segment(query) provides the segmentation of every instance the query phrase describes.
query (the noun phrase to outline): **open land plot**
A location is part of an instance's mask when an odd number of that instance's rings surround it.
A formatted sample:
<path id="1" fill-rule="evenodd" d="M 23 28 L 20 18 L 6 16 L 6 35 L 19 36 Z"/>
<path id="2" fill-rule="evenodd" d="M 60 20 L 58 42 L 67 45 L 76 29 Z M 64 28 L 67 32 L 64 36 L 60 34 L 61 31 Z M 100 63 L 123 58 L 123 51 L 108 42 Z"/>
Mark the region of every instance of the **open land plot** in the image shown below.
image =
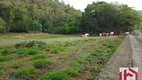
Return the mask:
<path id="1" fill-rule="evenodd" d="M 35 35 L 29 38 L 30 37 L 16 39 L 15 35 L 7 35 L 9 36 L 9 40 L 6 40 L 5 44 L 6 43 L 10 42 L 11 43 L 10 47 L 5 47 L 5 46 L 1 47 L 0 52 L 0 79 L 3 80 L 49 80 L 53 80 L 57 78 L 60 80 L 93 80 L 108 61 L 116 50 L 124 38 L 120 37 L 102 38 L 91 37 L 85 38 L 81 38 L 76 36 L 56 35 L 42 35 L 42 39 L 41 36 L 37 35 L 34 37 Z M 2 36 L 0 39 L 4 41 L 7 37 Z M 53 37 L 49 37 L 49 38 L 46 36 L 55 36 Z M 2 46 L 2 43 L 0 43 L 1 45 Z"/>

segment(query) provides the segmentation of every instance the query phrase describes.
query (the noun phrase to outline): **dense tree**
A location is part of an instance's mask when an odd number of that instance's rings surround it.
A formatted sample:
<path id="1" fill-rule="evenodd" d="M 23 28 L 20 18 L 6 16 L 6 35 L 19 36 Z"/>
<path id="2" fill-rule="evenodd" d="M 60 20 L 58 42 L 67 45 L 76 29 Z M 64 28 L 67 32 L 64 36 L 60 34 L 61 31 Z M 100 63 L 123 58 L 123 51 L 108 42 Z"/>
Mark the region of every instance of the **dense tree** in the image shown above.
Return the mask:
<path id="1" fill-rule="evenodd" d="M 6 24 L 6 23 L 0 16 L 0 29 L 1 29 L 5 28 Z"/>
<path id="2" fill-rule="evenodd" d="M 75 9 L 69 5 L 66 5 L 62 2 L 57 1 L 59 0 L 14 0 L 10 0 L 8 1 L 0 1 L 0 17 L 1 17 L 8 23 L 6 27 L 7 27 L 6 31 L 9 32 L 9 31 L 12 32 L 35 32 L 39 31 L 51 33 L 67 33 L 65 34 L 71 33 L 75 33 L 77 29 L 77 24 L 79 24 L 73 21 L 75 21 L 79 22 L 77 17 L 80 17 L 81 15 L 81 11 Z M 67 31 L 67 27 L 68 25 L 69 29 Z"/>
<path id="3" fill-rule="evenodd" d="M 44 32 L 51 33 L 66 34 L 83 33 L 87 32 L 92 33 L 109 32 L 112 31 L 119 32 L 130 31 L 135 29 L 138 28 L 141 23 L 141 17 L 138 13 L 137 11 L 126 5 L 120 4 L 109 3 L 101 1 L 102 2 L 94 2 L 86 7 L 84 13 L 83 11 L 81 15 L 81 11 L 75 9 L 69 5 L 64 5 L 64 0 L 58 1 L 60 0 L 4 0 L 0 1 L 0 13 L 1 21 L 0 28 L 3 27 L 0 32 L 2 31 L 5 32 Z"/>
<path id="4" fill-rule="evenodd" d="M 82 13 L 81 25 L 80 28 L 82 32 L 90 32 L 94 33 L 107 32 L 113 31 L 118 32 L 131 31 L 139 27 L 137 26 L 139 25 L 141 20 L 141 16 L 139 15 L 137 11 L 131 8 L 126 5 L 120 4 L 122 5 L 116 4 L 112 4 L 104 2 L 93 2 L 93 3 L 88 5 L 87 8 L 86 8 L 84 13 Z"/>

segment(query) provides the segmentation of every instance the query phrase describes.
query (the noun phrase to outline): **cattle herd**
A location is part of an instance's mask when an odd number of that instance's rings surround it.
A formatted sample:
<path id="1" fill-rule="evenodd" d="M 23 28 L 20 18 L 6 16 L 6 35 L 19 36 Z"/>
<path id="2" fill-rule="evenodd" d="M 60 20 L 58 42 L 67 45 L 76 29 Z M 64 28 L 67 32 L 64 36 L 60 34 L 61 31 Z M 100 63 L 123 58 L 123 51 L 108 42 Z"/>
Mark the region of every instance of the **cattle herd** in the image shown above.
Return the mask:
<path id="1" fill-rule="evenodd" d="M 129 32 L 122 33 L 114 32 L 106 33 L 104 32 L 99 34 L 100 38 L 102 36 L 108 37 L 106 36 L 119 36 L 117 37 L 121 36 L 125 36 L 129 35 Z"/>
<path id="2" fill-rule="evenodd" d="M 119 36 L 117 37 L 121 36 L 125 36 L 129 35 L 129 32 L 122 33 L 114 32 L 110 32 L 108 33 L 104 32 L 99 34 L 100 37 L 105 36 L 103 37 L 112 36 Z M 89 35 L 89 33 L 84 33 L 86 34 L 81 35 L 81 37 L 88 37 Z"/>

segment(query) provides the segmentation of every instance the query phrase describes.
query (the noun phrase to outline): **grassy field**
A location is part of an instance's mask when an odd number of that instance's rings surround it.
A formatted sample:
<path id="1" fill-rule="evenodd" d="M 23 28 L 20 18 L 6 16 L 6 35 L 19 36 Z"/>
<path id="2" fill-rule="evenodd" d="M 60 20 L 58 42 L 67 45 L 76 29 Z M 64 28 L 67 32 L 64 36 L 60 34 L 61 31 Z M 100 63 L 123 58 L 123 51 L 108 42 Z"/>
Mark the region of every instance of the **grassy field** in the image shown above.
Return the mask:
<path id="1" fill-rule="evenodd" d="M 42 34 L 44 33 L 38 34 L 26 34 L 22 33 L 24 34 L 10 34 L 6 35 L 0 34 L 0 64 L 0 80 L 58 80 L 94 80 L 97 75 L 104 66 L 108 61 L 113 54 L 117 49 L 120 44 L 123 40 L 125 38 L 119 37 L 112 37 L 104 38 L 94 37 L 82 38 L 78 35 L 58 35 Z"/>

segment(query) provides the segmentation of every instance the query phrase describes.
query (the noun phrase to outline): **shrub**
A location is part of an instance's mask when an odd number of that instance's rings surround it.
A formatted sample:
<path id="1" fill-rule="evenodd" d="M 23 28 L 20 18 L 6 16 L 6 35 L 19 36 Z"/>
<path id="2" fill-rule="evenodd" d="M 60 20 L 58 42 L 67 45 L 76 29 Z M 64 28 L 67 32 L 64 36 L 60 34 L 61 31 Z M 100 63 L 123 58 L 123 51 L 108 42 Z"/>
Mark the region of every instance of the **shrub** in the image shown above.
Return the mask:
<path id="1" fill-rule="evenodd" d="M 65 50 L 65 47 L 61 46 L 57 45 L 59 46 L 54 46 L 51 50 L 51 52 L 56 53 L 58 53 Z"/>
<path id="2" fill-rule="evenodd" d="M 67 75 L 62 72 L 51 72 L 43 76 L 40 80 L 70 80 L 70 79 Z"/>
<path id="3" fill-rule="evenodd" d="M 11 65 L 12 68 L 18 68 L 25 63 L 21 61 L 20 61 L 18 62 L 17 62 Z"/>
<path id="4" fill-rule="evenodd" d="M 70 42 L 66 42 L 62 45 L 65 47 L 71 46 L 74 45 Z"/>
<path id="5" fill-rule="evenodd" d="M 72 60 L 69 64 L 69 66 L 74 68 L 79 67 L 79 64 L 77 62 L 73 61 Z"/>
<path id="6" fill-rule="evenodd" d="M 112 48 L 115 47 L 111 42 L 108 46 L 108 48 Z"/>
<path id="7" fill-rule="evenodd" d="M 33 55 L 38 54 L 38 50 L 36 49 L 29 49 L 27 54 L 29 55 Z"/>
<path id="8" fill-rule="evenodd" d="M 7 55 L 11 53 L 10 49 L 5 48 L 5 49 L 2 50 L 1 54 L 3 55 Z"/>
<path id="9" fill-rule="evenodd" d="M 66 45 L 64 47 L 64 44 L 57 44 L 55 45 L 50 45 L 46 46 L 46 50 L 51 52 L 54 53 L 58 53 L 65 50 L 67 48 L 65 47 Z"/>
<path id="10" fill-rule="evenodd" d="M 2 75 L 8 71 L 9 70 L 8 66 L 0 66 L 0 75 Z"/>
<path id="11" fill-rule="evenodd" d="M 47 57 L 52 57 L 54 55 L 50 54 L 47 54 Z"/>
<path id="12" fill-rule="evenodd" d="M 13 71 L 13 76 L 15 79 L 22 80 L 35 80 L 38 76 L 40 72 L 38 72 L 40 71 L 32 67 L 24 67 L 26 68 L 22 68 L 14 72 Z"/>
<path id="13" fill-rule="evenodd" d="M 75 77 L 80 75 L 79 72 L 72 68 L 69 67 L 62 70 L 62 71 L 68 75 L 72 77 Z"/>
<path id="14" fill-rule="evenodd" d="M 90 55 L 95 56 L 99 56 L 103 51 L 98 49 L 96 50 Z"/>
<path id="15" fill-rule="evenodd" d="M 33 61 L 33 66 L 36 68 L 41 68 L 39 69 L 46 68 L 50 68 L 53 63 L 54 65 L 55 61 L 50 60 L 46 60 L 40 59 L 42 60 L 37 60 Z"/>
<path id="16" fill-rule="evenodd" d="M 19 48 L 21 49 L 17 49 L 14 51 L 18 54 L 27 54 L 27 50 L 29 49 L 26 48 Z"/>
<path id="17" fill-rule="evenodd" d="M 0 62 L 7 61 L 9 61 L 13 59 L 15 57 L 9 56 L 0 56 Z"/>
<path id="18" fill-rule="evenodd" d="M 30 42 L 25 42 L 19 43 L 14 46 L 17 48 L 26 47 L 27 48 L 36 46 L 40 48 L 46 45 L 47 44 L 41 41 L 28 41 Z"/>
<path id="19" fill-rule="evenodd" d="M 46 54 L 37 54 L 35 55 L 30 59 L 34 60 L 41 59 L 45 59 L 46 58 Z"/>
<path id="20" fill-rule="evenodd" d="M 94 78 L 86 78 L 88 79 L 84 79 L 87 80 L 97 80 Z"/>

